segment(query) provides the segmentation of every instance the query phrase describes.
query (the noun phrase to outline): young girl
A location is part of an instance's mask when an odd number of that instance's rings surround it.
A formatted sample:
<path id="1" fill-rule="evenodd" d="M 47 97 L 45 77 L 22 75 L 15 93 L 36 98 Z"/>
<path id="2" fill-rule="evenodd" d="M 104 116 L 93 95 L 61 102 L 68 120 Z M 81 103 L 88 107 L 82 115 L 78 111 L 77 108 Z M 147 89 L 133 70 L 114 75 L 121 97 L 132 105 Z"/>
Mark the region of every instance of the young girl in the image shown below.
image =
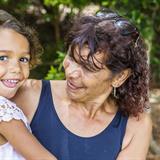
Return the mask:
<path id="1" fill-rule="evenodd" d="M 17 91 L 27 79 L 29 75 L 29 68 L 38 62 L 37 59 L 37 55 L 40 53 L 41 49 L 40 45 L 38 44 L 38 40 L 32 31 L 27 28 L 18 21 L 8 13 L 0 9 L 0 160 L 22 160 L 26 159 L 33 160 L 56 160 L 56 158 L 45 149 L 36 139 L 31 133 L 31 131 L 27 119 L 23 113 L 20 108 L 17 107 L 15 103 L 14 103 L 9 100 L 15 95 Z"/>

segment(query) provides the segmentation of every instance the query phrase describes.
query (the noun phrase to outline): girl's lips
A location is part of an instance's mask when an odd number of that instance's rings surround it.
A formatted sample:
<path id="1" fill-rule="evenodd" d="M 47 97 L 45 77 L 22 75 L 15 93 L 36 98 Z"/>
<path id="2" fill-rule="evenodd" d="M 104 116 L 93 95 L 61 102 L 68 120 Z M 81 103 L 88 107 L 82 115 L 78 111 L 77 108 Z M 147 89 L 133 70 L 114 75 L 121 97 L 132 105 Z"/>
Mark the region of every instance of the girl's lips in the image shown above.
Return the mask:
<path id="1" fill-rule="evenodd" d="M 1 81 L 3 84 L 4 85 L 9 88 L 15 88 L 16 87 L 18 82 L 20 81 L 18 80 L 13 79 L 10 79 L 6 80 L 1 80 Z"/>

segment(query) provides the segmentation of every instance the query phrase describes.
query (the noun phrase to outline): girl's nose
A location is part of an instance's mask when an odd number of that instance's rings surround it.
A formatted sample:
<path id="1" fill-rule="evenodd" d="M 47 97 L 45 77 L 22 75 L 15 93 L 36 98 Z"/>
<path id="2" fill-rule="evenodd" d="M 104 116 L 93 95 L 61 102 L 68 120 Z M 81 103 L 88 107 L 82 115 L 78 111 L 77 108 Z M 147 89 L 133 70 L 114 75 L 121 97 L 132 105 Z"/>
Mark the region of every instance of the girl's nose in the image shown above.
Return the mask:
<path id="1" fill-rule="evenodd" d="M 21 68 L 19 62 L 15 60 L 11 62 L 10 61 L 9 70 L 11 73 L 20 73 L 21 72 Z"/>

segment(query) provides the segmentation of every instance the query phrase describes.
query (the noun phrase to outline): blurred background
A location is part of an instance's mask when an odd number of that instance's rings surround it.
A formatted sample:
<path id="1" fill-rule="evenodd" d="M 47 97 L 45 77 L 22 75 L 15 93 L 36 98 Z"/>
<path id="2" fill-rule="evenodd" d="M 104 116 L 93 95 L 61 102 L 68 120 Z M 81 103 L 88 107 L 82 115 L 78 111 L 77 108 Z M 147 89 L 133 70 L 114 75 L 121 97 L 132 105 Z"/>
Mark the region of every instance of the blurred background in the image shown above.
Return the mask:
<path id="1" fill-rule="evenodd" d="M 118 11 L 119 14 L 128 18 L 137 26 L 145 40 L 148 45 L 148 52 L 150 59 L 151 76 L 150 79 L 150 90 L 151 114 L 153 122 L 153 136 L 147 160 L 160 160 L 160 0 L 96 0 L 32 0 L 0 0 L 0 9 L 4 9 L 13 15 L 19 20 L 27 25 L 31 26 L 38 31 L 40 42 L 44 48 L 44 53 L 41 58 L 42 58 L 42 64 L 33 69 L 30 76 L 31 78 L 46 79 L 64 79 L 64 75 L 62 67 L 62 63 L 66 50 L 64 40 L 67 33 L 71 26 L 73 18 L 77 15 L 82 14 L 88 14 L 95 13 L 101 6 L 106 7 Z"/>

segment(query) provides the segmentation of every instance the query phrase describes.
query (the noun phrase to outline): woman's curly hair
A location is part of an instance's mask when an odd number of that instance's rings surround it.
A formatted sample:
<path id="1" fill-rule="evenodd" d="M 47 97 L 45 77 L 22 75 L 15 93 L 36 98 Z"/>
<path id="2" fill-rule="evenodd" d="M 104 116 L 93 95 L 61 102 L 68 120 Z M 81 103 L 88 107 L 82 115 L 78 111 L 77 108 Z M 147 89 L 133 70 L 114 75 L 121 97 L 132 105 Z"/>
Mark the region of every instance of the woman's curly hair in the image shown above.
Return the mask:
<path id="1" fill-rule="evenodd" d="M 100 12 L 94 16 L 83 16 L 76 19 L 70 31 L 67 36 L 66 41 L 67 48 L 70 47 L 71 49 L 71 55 L 74 59 L 74 50 L 77 45 L 79 46 L 79 52 L 83 46 L 87 44 L 90 50 L 88 57 L 88 61 L 84 60 L 80 53 L 80 62 L 83 66 L 92 71 L 101 70 L 94 62 L 94 56 L 96 52 L 100 51 L 106 54 L 106 59 L 105 64 L 107 68 L 111 70 L 113 74 L 119 73 L 123 70 L 129 68 L 131 69 L 131 75 L 121 86 L 117 88 L 117 98 L 111 97 L 114 98 L 121 111 L 126 115 L 138 116 L 138 114 L 143 112 L 145 108 L 148 108 L 149 69 L 148 57 L 147 52 L 147 48 L 143 40 L 139 34 L 138 30 L 133 24 L 123 17 L 120 16 L 115 12 L 106 13 L 106 14 Z M 92 64 L 90 63 L 89 59 L 93 59 Z"/>
<path id="2" fill-rule="evenodd" d="M 30 45 L 30 54 L 31 58 L 30 61 L 30 65 L 32 68 L 36 66 L 36 65 L 40 63 L 40 57 L 43 52 L 43 49 L 40 43 L 38 38 L 37 33 L 34 29 L 24 25 L 24 24 L 17 20 L 17 19 L 7 12 L 3 10 L 0 10 L 0 29 L 2 28 L 6 28 L 11 29 L 22 35 L 27 38 L 28 41 Z"/>

